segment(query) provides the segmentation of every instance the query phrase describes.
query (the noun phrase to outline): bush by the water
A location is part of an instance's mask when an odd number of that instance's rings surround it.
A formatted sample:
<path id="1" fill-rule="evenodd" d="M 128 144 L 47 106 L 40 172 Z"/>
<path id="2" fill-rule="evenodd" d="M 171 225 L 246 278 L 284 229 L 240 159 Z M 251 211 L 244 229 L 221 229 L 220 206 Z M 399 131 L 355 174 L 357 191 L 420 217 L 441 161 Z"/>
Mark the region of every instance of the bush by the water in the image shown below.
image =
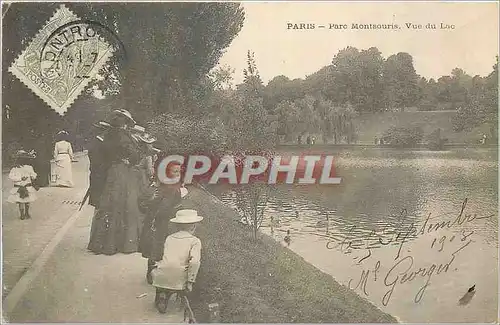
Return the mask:
<path id="1" fill-rule="evenodd" d="M 442 138 L 441 133 L 441 129 L 438 128 L 432 132 L 427 136 L 427 148 L 431 150 L 441 150 L 444 148 L 444 144 L 449 140 L 445 138 Z"/>
<path id="2" fill-rule="evenodd" d="M 383 138 L 384 143 L 392 147 L 401 148 L 405 148 L 414 147 L 422 141 L 423 137 L 423 131 L 421 127 L 414 127 L 410 128 L 404 127 L 392 127 L 384 133 Z"/>

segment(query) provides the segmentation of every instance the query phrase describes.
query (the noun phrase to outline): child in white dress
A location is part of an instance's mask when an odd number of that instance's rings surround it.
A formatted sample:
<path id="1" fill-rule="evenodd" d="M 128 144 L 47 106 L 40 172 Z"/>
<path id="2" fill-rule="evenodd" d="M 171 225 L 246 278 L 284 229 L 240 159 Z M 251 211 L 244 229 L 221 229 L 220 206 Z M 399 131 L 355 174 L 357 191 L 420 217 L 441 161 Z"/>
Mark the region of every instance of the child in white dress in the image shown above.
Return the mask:
<path id="1" fill-rule="evenodd" d="M 11 203 L 17 203 L 19 207 L 20 217 L 21 220 L 32 218 L 29 213 L 29 203 L 36 201 L 36 190 L 31 183 L 36 179 L 37 175 L 31 165 L 31 161 L 34 157 L 23 150 L 17 152 L 14 166 L 9 173 L 9 178 L 14 182 L 14 187 L 11 191 L 7 201 Z"/>

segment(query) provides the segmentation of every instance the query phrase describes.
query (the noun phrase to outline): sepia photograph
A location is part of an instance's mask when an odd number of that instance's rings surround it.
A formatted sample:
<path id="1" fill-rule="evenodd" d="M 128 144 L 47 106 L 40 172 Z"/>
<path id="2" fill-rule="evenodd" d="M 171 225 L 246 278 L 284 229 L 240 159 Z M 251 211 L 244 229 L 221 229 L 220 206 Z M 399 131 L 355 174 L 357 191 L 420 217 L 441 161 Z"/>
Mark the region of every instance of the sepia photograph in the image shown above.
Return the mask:
<path id="1" fill-rule="evenodd" d="M 498 175 L 499 1 L 245 1 L 27 2 L 2 1 L 2 127 L 2 323 L 499 323 Z"/>

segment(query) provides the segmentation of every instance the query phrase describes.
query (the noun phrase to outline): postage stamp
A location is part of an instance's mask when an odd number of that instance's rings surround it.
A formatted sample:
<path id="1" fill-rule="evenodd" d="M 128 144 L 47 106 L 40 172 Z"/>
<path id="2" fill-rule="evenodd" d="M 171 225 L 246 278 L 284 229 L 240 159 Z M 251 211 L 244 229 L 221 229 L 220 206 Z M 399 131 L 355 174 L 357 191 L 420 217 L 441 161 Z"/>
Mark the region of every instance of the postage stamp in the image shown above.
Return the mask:
<path id="1" fill-rule="evenodd" d="M 105 40 L 101 38 L 91 24 L 80 19 L 62 4 L 55 13 L 11 66 L 8 70 L 14 75 L 59 114 L 63 115 L 84 89 L 113 54 L 113 49 Z"/>

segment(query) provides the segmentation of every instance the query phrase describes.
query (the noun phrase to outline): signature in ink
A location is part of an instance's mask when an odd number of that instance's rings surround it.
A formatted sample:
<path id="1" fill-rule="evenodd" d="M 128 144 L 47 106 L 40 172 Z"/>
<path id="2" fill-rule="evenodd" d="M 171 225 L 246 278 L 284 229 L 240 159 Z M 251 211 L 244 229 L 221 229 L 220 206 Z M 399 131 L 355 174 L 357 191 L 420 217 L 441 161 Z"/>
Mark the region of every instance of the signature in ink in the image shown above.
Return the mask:
<path id="1" fill-rule="evenodd" d="M 469 240 L 450 255 L 450 259 L 445 263 L 426 265 L 428 266 L 414 266 L 415 262 L 415 258 L 411 254 L 400 259 L 393 265 L 390 268 L 383 278 L 384 286 L 388 288 L 382 298 L 382 304 L 387 307 L 397 286 L 412 282 L 418 278 L 425 278 L 425 283 L 419 289 L 414 297 L 414 302 L 419 303 L 423 298 L 433 276 L 448 273 L 456 258 L 460 252 L 471 244 L 473 240 Z M 349 280 L 348 287 L 354 290 L 359 289 L 367 296 L 369 295 L 368 290 L 368 285 L 372 276 L 375 283 L 381 264 L 378 260 L 373 268 L 374 269 L 362 270 L 361 274 L 355 287 L 351 287 L 353 279 Z"/>

